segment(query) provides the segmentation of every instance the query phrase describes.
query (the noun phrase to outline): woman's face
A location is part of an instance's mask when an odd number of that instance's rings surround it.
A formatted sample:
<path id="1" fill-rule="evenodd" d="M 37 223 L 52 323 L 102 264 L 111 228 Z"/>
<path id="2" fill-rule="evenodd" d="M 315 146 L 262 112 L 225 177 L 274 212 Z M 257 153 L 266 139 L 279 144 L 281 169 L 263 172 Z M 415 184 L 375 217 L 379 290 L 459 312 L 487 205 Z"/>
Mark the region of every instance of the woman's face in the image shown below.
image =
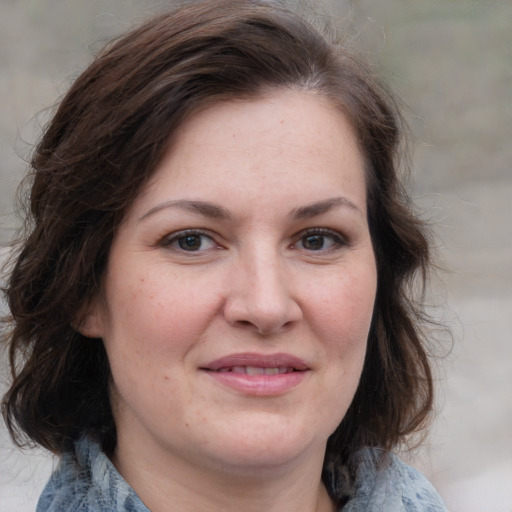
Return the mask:
<path id="1" fill-rule="evenodd" d="M 361 374 L 376 291 L 376 266 L 368 227 L 363 161 L 350 125 L 328 101 L 310 93 L 285 90 L 254 101 L 235 101 L 214 106 L 188 119 L 149 183 L 130 209 L 113 242 L 104 283 L 104 297 L 94 305 L 82 324 L 84 333 L 103 338 L 112 371 L 112 399 L 118 435 L 117 458 L 156 457 L 179 468 L 198 466 L 221 470 L 283 467 L 313 458 L 321 463 L 327 439 L 341 421 L 354 395 Z"/>

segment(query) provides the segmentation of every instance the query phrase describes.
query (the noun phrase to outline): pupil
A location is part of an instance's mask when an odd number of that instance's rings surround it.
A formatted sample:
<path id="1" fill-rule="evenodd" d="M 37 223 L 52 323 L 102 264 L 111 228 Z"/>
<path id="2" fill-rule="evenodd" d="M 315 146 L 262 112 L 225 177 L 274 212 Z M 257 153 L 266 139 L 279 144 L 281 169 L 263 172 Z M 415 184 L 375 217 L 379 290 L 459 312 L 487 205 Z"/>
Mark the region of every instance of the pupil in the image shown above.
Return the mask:
<path id="1" fill-rule="evenodd" d="M 181 249 L 189 251 L 193 250 L 197 250 L 200 248 L 201 244 L 201 237 L 198 235 L 189 235 L 181 238 L 180 238 L 178 242 Z"/>
<path id="2" fill-rule="evenodd" d="M 304 247 L 307 249 L 314 250 L 318 250 L 323 248 L 324 242 L 324 237 L 320 235 L 312 235 L 307 237 L 306 237 L 303 243 Z"/>

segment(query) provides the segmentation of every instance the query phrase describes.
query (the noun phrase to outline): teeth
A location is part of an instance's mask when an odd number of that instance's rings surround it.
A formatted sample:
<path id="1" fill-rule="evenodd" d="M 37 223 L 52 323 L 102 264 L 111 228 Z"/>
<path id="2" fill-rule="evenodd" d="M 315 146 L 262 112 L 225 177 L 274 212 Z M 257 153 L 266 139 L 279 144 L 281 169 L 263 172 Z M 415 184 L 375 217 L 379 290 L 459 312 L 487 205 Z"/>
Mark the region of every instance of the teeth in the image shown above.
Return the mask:
<path id="1" fill-rule="evenodd" d="M 283 366 L 279 367 L 268 367 L 240 366 L 235 366 L 231 367 L 225 367 L 218 370 L 219 372 L 224 373 L 230 372 L 238 374 L 245 374 L 253 376 L 258 375 L 277 375 L 282 374 L 291 373 L 295 370 L 291 367 L 287 367 Z"/>
<path id="2" fill-rule="evenodd" d="M 267 369 L 259 367 L 246 366 L 246 371 L 247 375 L 263 375 L 265 374 Z"/>

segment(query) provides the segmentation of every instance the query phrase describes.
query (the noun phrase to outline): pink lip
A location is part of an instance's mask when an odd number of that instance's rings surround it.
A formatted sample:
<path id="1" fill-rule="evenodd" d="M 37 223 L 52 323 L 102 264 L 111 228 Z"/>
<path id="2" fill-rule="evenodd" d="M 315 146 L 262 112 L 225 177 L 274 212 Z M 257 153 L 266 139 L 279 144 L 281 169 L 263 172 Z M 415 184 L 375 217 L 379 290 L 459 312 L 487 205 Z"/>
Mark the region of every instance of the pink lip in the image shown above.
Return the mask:
<path id="1" fill-rule="evenodd" d="M 308 365 L 301 359 L 289 354 L 283 353 L 268 354 L 246 353 L 240 353 L 238 354 L 232 354 L 218 359 L 208 363 L 202 368 L 206 370 L 217 371 L 221 369 L 236 366 L 250 366 L 266 368 L 277 367 L 291 367 L 298 371 L 309 370 Z"/>
<path id="2" fill-rule="evenodd" d="M 304 361 L 290 354 L 278 353 L 269 355 L 250 353 L 241 353 L 223 357 L 208 363 L 200 369 L 206 372 L 209 376 L 219 383 L 240 393 L 258 396 L 273 396 L 285 393 L 293 388 L 303 381 L 310 369 Z M 252 375 L 242 372 L 244 367 L 260 368 L 264 369 L 279 368 L 281 373 Z"/>

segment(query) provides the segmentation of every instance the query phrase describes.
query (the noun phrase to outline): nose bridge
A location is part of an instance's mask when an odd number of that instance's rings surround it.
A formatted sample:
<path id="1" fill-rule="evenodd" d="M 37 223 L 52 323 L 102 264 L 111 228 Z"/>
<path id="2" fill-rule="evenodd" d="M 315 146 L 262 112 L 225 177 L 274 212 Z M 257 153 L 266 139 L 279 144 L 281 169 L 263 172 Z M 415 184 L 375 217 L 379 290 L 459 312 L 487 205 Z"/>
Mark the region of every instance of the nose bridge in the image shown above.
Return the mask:
<path id="1" fill-rule="evenodd" d="M 286 280 L 284 275 L 285 271 L 283 264 L 276 250 L 269 249 L 268 247 L 261 247 L 252 251 L 252 255 L 248 255 L 246 259 L 245 272 L 250 285 L 249 291 L 253 301 L 257 304 L 264 306 L 275 300 L 277 302 L 286 298 Z"/>
<path id="2" fill-rule="evenodd" d="M 299 305 L 292 295 L 286 263 L 275 244 L 261 242 L 240 252 L 237 271 L 233 278 L 233 286 L 228 306 L 228 320 L 232 323 L 239 325 L 251 326 L 260 333 L 268 333 L 275 332 L 301 318 L 301 313 Z"/>

